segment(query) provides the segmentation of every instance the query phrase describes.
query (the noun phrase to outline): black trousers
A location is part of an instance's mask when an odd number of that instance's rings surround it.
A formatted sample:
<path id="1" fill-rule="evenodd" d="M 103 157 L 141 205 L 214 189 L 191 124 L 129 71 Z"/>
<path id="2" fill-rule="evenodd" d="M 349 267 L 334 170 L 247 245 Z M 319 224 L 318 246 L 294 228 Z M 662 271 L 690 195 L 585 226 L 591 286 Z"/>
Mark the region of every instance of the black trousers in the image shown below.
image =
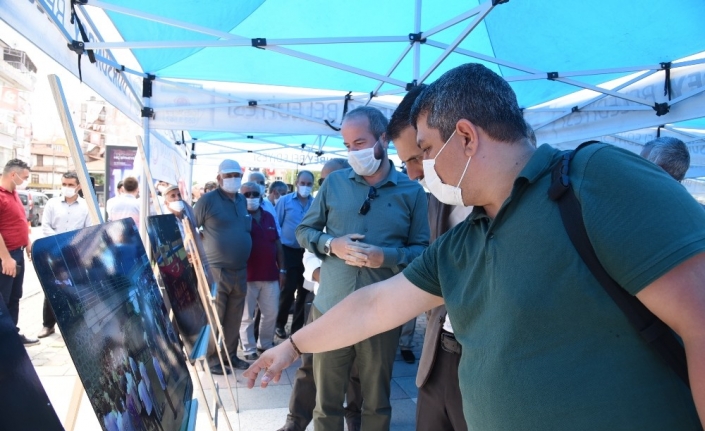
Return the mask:
<path id="1" fill-rule="evenodd" d="M 461 355 L 445 349 L 440 339 L 436 349 L 436 356 L 431 373 L 426 383 L 419 389 L 417 402 L 416 421 L 417 431 L 467 431 L 467 425 L 464 418 L 461 393 L 459 388 L 458 373 L 458 368 Z"/>
<path id="2" fill-rule="evenodd" d="M 45 296 L 43 307 L 43 327 L 52 328 L 56 325 L 57 321 L 49 302 Z"/>
<path id="3" fill-rule="evenodd" d="M 6 305 L 13 322 L 16 326 L 18 322 L 19 310 L 19 303 L 23 293 L 23 282 L 25 270 L 24 251 L 22 248 L 9 251 L 12 260 L 13 258 L 18 266 L 16 276 L 12 277 L 0 273 L 0 296 Z"/>
<path id="4" fill-rule="evenodd" d="M 303 286 L 304 280 L 303 275 L 304 271 L 303 260 L 304 249 L 300 248 L 294 248 L 283 246 L 285 266 L 287 271 L 285 285 L 283 290 L 280 295 L 279 310 L 276 322 L 276 327 L 281 328 L 285 327 L 288 319 L 288 315 L 296 293 L 291 331 L 291 335 L 304 325 L 304 312 L 306 297 L 308 292 Z"/>

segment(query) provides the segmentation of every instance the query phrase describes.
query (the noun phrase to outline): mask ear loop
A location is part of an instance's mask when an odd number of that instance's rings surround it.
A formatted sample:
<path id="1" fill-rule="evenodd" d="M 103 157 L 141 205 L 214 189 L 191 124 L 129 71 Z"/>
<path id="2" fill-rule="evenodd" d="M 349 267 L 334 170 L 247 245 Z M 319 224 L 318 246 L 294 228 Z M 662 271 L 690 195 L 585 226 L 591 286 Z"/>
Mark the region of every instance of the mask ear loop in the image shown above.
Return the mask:
<path id="1" fill-rule="evenodd" d="M 460 186 L 460 182 L 461 183 L 468 168 L 471 158 L 472 157 L 469 157 L 462 175 L 456 187 L 456 188 Z"/>

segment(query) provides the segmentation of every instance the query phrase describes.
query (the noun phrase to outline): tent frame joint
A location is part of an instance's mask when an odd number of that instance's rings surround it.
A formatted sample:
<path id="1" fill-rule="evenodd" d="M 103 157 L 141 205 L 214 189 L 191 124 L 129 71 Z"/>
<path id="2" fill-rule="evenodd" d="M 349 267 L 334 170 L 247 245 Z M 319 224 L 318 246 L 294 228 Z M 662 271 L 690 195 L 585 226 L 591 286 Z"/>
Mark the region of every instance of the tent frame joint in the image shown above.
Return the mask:
<path id="1" fill-rule="evenodd" d="M 67 44 L 68 48 L 72 51 L 79 55 L 83 55 L 85 51 L 85 47 L 84 42 L 76 40 L 72 40 L 71 43 Z"/>
<path id="2" fill-rule="evenodd" d="M 501 4 L 507 3 L 510 0 L 492 0 L 492 5 L 493 7 L 498 5 Z"/>
<path id="3" fill-rule="evenodd" d="M 661 116 L 665 115 L 669 112 L 670 108 L 670 105 L 666 102 L 662 103 L 654 103 L 656 104 L 652 107 L 656 112 L 656 116 Z"/>
<path id="4" fill-rule="evenodd" d="M 252 38 L 251 41 L 252 47 L 258 48 L 262 48 L 267 46 L 267 39 L 265 38 Z"/>
<path id="5" fill-rule="evenodd" d="M 248 106 L 252 107 L 256 107 L 258 103 L 257 102 L 256 100 L 249 100 L 248 102 Z"/>
<path id="6" fill-rule="evenodd" d="M 557 79 L 560 77 L 559 72 L 548 72 L 547 75 L 547 79 L 552 81 Z"/>
<path id="7" fill-rule="evenodd" d="M 141 111 L 141 117 L 144 118 L 149 118 L 154 119 L 155 117 L 154 110 L 150 107 L 143 107 Z"/>
<path id="8" fill-rule="evenodd" d="M 411 44 L 418 43 L 426 43 L 427 39 L 423 36 L 423 32 L 419 32 L 417 33 L 409 33 L 408 37 Z"/>
<path id="9" fill-rule="evenodd" d="M 407 92 L 412 90 L 414 87 L 418 86 L 418 82 L 415 78 L 412 82 L 406 84 L 405 89 Z"/>

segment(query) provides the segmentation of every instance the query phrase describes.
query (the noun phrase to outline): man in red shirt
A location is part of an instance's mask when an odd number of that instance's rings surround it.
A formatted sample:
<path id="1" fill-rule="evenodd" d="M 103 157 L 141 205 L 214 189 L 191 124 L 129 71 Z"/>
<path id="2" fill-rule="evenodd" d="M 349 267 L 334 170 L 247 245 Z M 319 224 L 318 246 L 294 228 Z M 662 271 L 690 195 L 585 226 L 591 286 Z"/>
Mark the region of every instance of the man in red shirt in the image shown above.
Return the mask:
<path id="1" fill-rule="evenodd" d="M 29 166 L 24 162 L 18 159 L 12 159 L 5 165 L 0 183 L 0 262 L 3 270 L 0 276 L 0 294 L 8 309 L 15 325 L 18 323 L 19 303 L 22 293 L 25 265 L 23 251 L 26 251 L 28 259 L 31 254 L 31 243 L 29 239 L 29 229 L 23 206 L 15 189 L 24 189 L 28 183 L 29 174 Z M 36 345 L 40 342 L 36 339 L 30 339 L 20 334 L 24 346 Z"/>
<path id="2" fill-rule="evenodd" d="M 271 213 L 261 209 L 262 195 L 261 190 L 258 184 L 253 182 L 248 182 L 241 185 L 240 192 L 246 197 L 247 209 L 253 220 L 251 232 L 252 242 L 252 250 L 247 263 L 247 291 L 244 310 L 240 330 L 240 337 L 246 360 L 254 360 L 258 358 L 257 350 L 263 351 L 273 347 L 273 340 L 279 305 L 280 288 L 284 285 L 286 272 L 283 251 L 275 220 Z M 255 311 L 258 305 L 261 315 L 259 327 L 259 343 L 256 343 L 254 333 Z"/>

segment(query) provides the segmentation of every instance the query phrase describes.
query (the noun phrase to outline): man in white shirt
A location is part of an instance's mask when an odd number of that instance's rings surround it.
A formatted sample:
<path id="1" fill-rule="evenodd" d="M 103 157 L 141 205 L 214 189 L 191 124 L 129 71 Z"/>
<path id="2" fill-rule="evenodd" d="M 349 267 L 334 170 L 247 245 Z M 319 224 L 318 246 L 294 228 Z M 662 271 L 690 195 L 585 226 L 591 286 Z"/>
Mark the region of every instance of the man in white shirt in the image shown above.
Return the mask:
<path id="1" fill-rule="evenodd" d="M 131 217 L 139 227 L 140 217 L 140 203 L 137 197 L 139 194 L 139 185 L 137 179 L 134 177 L 126 177 L 123 181 L 124 193 L 117 197 L 115 199 L 108 212 L 108 220 L 113 221 Z"/>
<path id="2" fill-rule="evenodd" d="M 62 190 L 61 195 L 48 200 L 43 213 L 42 222 L 42 234 L 46 237 L 84 228 L 92 224 L 89 215 L 88 207 L 84 199 L 79 196 L 78 192 L 81 188 L 76 171 L 64 173 L 61 178 Z M 56 318 L 47 299 L 45 297 L 43 308 L 43 328 L 36 337 L 45 338 L 55 332 Z"/>
<path id="3" fill-rule="evenodd" d="M 124 193 L 124 187 L 123 182 L 121 179 L 117 184 L 117 188 L 115 196 L 107 200 L 105 206 L 106 215 L 106 219 L 107 221 L 111 221 L 109 218 L 108 214 L 109 214 L 112 208 L 112 206 L 117 198 Z"/>

